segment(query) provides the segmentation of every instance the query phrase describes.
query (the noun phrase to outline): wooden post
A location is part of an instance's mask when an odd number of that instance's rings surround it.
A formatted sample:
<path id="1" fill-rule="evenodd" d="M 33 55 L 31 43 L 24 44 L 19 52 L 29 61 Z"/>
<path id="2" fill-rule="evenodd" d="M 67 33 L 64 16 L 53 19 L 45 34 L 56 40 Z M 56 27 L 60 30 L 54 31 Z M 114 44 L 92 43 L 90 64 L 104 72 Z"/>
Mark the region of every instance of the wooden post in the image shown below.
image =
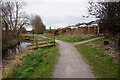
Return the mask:
<path id="1" fill-rule="evenodd" d="M 49 39 L 48 37 L 46 41 L 48 47 L 49 44 Z"/>
<path id="2" fill-rule="evenodd" d="M 97 29 L 98 27 L 98 32 L 97 32 L 99 36 L 99 30 L 100 32 L 99 26 L 98 24 Z"/>
<path id="3" fill-rule="evenodd" d="M 38 49 L 38 40 L 36 38 L 36 44 Z"/>
<path id="4" fill-rule="evenodd" d="M 54 32 L 54 47 L 55 45 L 55 30 Z M 54 27 L 54 29 L 55 29 L 55 28 Z"/>

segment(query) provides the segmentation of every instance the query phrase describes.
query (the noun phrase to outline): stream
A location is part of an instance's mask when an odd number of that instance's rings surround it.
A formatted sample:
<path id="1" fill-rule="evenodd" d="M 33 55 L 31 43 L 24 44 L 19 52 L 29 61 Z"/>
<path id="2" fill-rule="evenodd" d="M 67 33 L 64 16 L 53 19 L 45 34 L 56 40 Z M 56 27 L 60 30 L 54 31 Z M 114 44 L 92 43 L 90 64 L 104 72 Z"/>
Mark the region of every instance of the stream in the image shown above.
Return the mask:
<path id="1" fill-rule="evenodd" d="M 3 52 L 3 57 L 2 58 L 3 60 L 7 58 L 7 57 L 14 56 L 14 55 L 23 53 L 27 50 L 27 46 L 30 45 L 31 45 L 31 43 L 25 42 L 19 42 L 21 43 L 12 48 L 8 48 L 7 51 Z"/>

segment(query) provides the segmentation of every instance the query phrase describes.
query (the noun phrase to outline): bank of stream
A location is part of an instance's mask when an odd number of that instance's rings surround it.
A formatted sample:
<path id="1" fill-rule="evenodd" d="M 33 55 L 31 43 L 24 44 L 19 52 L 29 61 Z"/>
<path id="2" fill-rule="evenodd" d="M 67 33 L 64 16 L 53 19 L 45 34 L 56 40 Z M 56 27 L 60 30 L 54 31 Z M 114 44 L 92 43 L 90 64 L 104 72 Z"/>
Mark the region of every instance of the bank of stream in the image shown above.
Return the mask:
<path id="1" fill-rule="evenodd" d="M 26 46 L 33 44 L 29 42 L 30 43 L 26 42 L 20 42 L 19 44 L 11 48 L 8 48 L 6 51 L 2 52 L 2 65 L 3 69 L 2 70 L 4 75 L 4 72 L 9 71 L 8 69 L 12 67 L 10 66 L 13 66 L 14 62 L 15 62 L 16 56 L 21 56 L 22 54 L 26 54 L 25 53 L 28 49 L 28 47 Z"/>
<path id="2" fill-rule="evenodd" d="M 5 51 L 3 53 L 2 59 L 5 60 L 9 57 L 12 56 L 23 53 L 24 52 L 27 50 L 27 46 L 30 45 L 31 45 L 31 43 L 25 42 L 20 42 L 19 44 L 11 48 L 9 48 Z"/>

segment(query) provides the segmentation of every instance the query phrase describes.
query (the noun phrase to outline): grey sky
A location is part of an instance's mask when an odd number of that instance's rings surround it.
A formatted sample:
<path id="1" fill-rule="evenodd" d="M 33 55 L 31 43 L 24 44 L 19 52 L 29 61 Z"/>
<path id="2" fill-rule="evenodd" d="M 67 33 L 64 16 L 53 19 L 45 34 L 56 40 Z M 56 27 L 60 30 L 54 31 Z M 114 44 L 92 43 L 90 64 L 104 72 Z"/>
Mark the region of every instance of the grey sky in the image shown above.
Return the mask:
<path id="1" fill-rule="evenodd" d="M 27 4 L 24 9 L 25 12 L 30 15 L 33 14 L 33 15 L 35 14 L 40 15 L 43 21 L 46 26 L 46 27 L 48 30 L 50 25 L 52 28 L 56 27 L 60 28 L 61 27 L 66 27 L 66 26 L 78 23 L 84 22 L 88 22 L 92 20 L 96 20 L 94 18 L 90 17 L 86 19 L 81 16 L 86 15 L 84 16 L 88 15 L 87 9 L 88 5 L 88 0 L 25 0 L 25 1 Z"/>

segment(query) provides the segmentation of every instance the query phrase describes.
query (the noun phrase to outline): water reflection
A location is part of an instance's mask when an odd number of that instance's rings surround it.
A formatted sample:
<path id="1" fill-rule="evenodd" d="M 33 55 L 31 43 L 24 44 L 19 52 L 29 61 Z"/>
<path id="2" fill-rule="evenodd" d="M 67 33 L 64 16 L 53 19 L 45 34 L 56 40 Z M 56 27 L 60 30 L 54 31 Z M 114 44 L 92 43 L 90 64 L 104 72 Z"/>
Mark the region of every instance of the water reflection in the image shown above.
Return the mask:
<path id="1" fill-rule="evenodd" d="M 21 43 L 16 46 L 10 49 L 9 48 L 6 52 L 2 52 L 4 53 L 3 56 L 4 54 L 3 58 L 6 57 L 11 56 L 16 54 L 23 53 L 26 49 L 27 51 L 27 46 L 30 45 L 31 45 L 31 43 L 25 42 L 19 42 Z"/>

